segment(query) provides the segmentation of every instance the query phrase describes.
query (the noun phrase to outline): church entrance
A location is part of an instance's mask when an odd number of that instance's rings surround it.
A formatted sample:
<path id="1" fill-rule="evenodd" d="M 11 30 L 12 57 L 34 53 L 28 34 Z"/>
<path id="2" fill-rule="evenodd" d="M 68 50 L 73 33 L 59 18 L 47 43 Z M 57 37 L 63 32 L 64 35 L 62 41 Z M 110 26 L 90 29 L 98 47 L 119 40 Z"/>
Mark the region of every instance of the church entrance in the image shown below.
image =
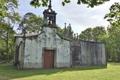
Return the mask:
<path id="1" fill-rule="evenodd" d="M 47 69 L 54 68 L 54 52 L 56 51 L 52 50 L 49 50 L 45 49 L 43 55 L 43 67 Z"/>

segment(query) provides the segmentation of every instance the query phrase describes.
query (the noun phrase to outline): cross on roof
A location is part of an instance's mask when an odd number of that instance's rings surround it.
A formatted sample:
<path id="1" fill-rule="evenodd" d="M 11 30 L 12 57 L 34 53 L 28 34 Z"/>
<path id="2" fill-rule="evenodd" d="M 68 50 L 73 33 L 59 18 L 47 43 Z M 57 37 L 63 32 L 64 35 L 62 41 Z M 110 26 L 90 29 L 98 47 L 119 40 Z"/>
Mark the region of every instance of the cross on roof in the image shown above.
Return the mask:
<path id="1" fill-rule="evenodd" d="M 51 1 L 52 0 L 49 0 L 49 5 L 47 6 L 51 9 L 52 8 Z"/>

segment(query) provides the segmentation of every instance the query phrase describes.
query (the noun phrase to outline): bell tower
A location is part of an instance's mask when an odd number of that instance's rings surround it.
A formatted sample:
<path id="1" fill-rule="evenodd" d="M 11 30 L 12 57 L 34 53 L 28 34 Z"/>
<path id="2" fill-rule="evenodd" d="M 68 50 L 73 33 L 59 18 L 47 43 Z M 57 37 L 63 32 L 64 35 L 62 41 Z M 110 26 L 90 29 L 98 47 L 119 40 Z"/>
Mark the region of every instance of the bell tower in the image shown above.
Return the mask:
<path id="1" fill-rule="evenodd" d="M 48 9 L 44 10 L 44 12 L 43 12 L 45 24 L 46 24 L 51 27 L 55 27 L 56 25 L 56 15 L 57 13 L 53 10 L 52 9 L 51 0 L 49 0 L 49 2 Z"/>

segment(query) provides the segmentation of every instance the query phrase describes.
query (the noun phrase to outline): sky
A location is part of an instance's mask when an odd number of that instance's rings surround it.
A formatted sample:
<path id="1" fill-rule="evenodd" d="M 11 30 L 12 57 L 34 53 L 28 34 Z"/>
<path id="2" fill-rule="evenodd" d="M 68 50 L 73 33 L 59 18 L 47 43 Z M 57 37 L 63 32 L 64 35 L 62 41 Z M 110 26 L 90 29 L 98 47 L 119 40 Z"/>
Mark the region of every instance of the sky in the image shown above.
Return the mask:
<path id="1" fill-rule="evenodd" d="M 62 28 L 64 27 L 64 23 L 67 23 L 68 26 L 70 23 L 73 30 L 75 33 L 79 33 L 90 27 L 101 26 L 107 27 L 109 24 L 104 18 L 105 14 L 109 13 L 109 9 L 111 5 L 115 2 L 120 2 L 120 0 L 111 0 L 107 2 L 104 3 L 104 4 L 97 6 L 96 6 L 93 8 L 88 8 L 87 5 L 81 4 L 83 5 L 77 5 L 77 0 L 71 0 L 71 3 L 67 4 L 64 6 L 62 6 L 61 2 L 63 1 L 61 0 L 52 0 L 52 9 L 56 11 L 57 15 L 57 20 L 56 18 L 57 24 L 58 25 Z M 18 10 L 21 16 L 22 16 L 28 12 L 31 12 L 37 15 L 41 15 L 39 16 L 43 17 L 43 13 L 44 9 L 47 9 L 47 7 L 42 7 L 36 8 L 30 5 L 30 1 L 32 0 L 19 0 L 19 5 Z"/>

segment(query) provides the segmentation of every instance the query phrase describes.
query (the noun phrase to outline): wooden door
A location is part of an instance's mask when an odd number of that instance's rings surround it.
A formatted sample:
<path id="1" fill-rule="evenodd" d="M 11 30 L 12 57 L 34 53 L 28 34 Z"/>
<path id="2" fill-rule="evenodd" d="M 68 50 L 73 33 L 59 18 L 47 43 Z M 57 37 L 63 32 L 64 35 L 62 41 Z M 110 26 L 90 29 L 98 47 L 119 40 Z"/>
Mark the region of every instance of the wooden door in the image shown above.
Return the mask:
<path id="1" fill-rule="evenodd" d="M 54 66 L 54 50 L 45 50 L 43 54 L 44 56 L 43 55 L 44 61 L 44 65 L 43 63 L 45 69 L 46 67 L 47 69 L 55 67 Z"/>

